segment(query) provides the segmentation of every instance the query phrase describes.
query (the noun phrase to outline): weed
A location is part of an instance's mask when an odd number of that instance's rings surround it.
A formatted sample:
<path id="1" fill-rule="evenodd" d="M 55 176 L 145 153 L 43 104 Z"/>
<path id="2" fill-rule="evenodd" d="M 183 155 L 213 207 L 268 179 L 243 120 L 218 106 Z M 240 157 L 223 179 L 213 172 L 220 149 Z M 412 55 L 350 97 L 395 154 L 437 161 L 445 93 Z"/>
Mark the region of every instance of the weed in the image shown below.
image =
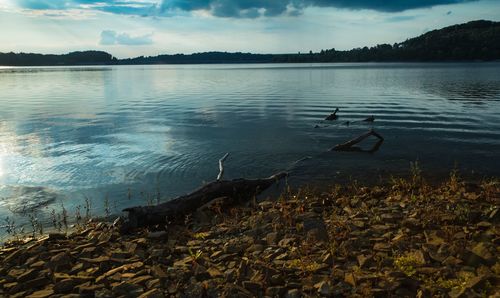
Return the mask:
<path id="1" fill-rule="evenodd" d="M 111 214 L 109 198 L 109 196 L 107 192 L 104 199 L 104 209 L 106 217 L 106 219 L 107 217 L 108 219 Z"/>

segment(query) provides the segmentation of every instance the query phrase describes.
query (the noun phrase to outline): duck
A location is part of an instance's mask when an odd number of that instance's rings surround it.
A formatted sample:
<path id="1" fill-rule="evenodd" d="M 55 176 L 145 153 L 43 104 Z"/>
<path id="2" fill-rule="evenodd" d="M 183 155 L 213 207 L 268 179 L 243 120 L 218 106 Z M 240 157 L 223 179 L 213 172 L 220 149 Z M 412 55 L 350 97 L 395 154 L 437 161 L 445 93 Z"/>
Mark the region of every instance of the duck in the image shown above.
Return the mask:
<path id="1" fill-rule="evenodd" d="M 325 120 L 332 121 L 332 120 L 336 120 L 338 118 L 336 114 L 339 110 L 339 108 L 335 108 L 337 109 L 331 114 L 325 118 Z"/>

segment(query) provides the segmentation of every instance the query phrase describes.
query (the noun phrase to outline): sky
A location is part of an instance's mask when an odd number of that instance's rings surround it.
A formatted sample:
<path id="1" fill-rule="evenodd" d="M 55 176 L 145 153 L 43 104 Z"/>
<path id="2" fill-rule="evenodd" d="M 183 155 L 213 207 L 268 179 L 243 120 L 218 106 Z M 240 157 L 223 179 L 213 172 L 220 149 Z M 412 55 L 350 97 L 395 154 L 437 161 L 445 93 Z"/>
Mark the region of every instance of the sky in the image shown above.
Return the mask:
<path id="1" fill-rule="evenodd" d="M 481 19 L 500 21 L 500 0 L 190 0 L 0 0 L 0 52 L 28 52 L 60 54 L 80 50 L 99 50 L 106 51 L 119 58 L 165 54 L 217 51 L 265 53 L 291 53 L 317 51 L 334 48 L 340 50 L 386 43 L 400 42 L 428 31 L 455 24 Z"/>

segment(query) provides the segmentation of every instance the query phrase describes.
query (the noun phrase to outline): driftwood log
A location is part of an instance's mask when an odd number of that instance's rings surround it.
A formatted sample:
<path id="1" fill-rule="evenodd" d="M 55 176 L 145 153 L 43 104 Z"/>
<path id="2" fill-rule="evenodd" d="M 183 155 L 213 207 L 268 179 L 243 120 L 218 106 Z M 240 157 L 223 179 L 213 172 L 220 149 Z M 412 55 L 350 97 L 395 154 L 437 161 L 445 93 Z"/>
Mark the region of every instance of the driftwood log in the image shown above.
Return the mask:
<path id="1" fill-rule="evenodd" d="M 202 206 L 217 198 L 226 197 L 231 199 L 231 201 L 237 203 L 249 200 L 268 188 L 276 182 L 287 176 L 287 173 L 282 172 L 266 178 L 260 179 L 248 179 L 218 180 L 210 183 L 189 194 L 178 197 L 170 201 L 154 206 L 141 206 L 129 208 L 122 210 L 128 213 L 128 218 L 123 227 L 125 232 L 131 229 L 164 224 L 171 220 L 182 219 L 188 214 L 192 213 Z"/>
<path id="2" fill-rule="evenodd" d="M 363 152 L 372 153 L 377 151 L 383 143 L 384 139 L 381 135 L 377 133 L 373 130 L 371 130 L 364 134 L 363 134 L 356 138 L 344 143 L 336 145 L 336 146 L 329 150 L 332 151 L 348 151 Z M 374 136 L 379 139 L 378 140 L 376 144 L 370 149 L 363 149 L 359 147 L 354 146 L 369 137 L 370 136 Z"/>

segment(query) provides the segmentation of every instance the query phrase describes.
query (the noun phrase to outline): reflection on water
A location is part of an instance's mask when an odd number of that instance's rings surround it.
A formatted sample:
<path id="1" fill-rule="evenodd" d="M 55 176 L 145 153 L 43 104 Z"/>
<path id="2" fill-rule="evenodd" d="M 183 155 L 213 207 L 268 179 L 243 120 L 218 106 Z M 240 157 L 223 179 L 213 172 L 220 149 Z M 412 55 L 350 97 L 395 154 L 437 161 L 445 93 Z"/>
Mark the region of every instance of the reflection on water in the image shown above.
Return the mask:
<path id="1" fill-rule="evenodd" d="M 132 205 L 144 204 L 159 193 L 163 200 L 185 193 L 217 177 L 217 160 L 227 152 L 231 153 L 225 165 L 226 178 L 267 176 L 283 169 L 291 171 L 290 182 L 295 185 L 313 182 L 340 182 L 355 178 L 375 180 L 380 176 L 407 172 L 410 161 L 418 160 L 425 171 L 444 176 L 457 164 L 465 173 L 500 175 L 500 63 L 396 64 L 365 64 L 265 65 L 219 65 L 7 68 L 0 68 L 0 219 L 14 215 L 11 211 L 31 201 L 42 217 L 63 204 L 69 210 L 83 204 L 85 196 L 92 199 L 94 214 L 102 214 L 104 209 L 103 197 L 111 198 L 113 212 Z M 364 133 L 372 127 L 386 139 L 379 151 L 373 154 L 327 151 L 332 147 Z M 325 127 L 313 128 L 337 107 L 339 119 Z M 374 123 L 358 122 L 372 115 L 376 116 Z"/>

